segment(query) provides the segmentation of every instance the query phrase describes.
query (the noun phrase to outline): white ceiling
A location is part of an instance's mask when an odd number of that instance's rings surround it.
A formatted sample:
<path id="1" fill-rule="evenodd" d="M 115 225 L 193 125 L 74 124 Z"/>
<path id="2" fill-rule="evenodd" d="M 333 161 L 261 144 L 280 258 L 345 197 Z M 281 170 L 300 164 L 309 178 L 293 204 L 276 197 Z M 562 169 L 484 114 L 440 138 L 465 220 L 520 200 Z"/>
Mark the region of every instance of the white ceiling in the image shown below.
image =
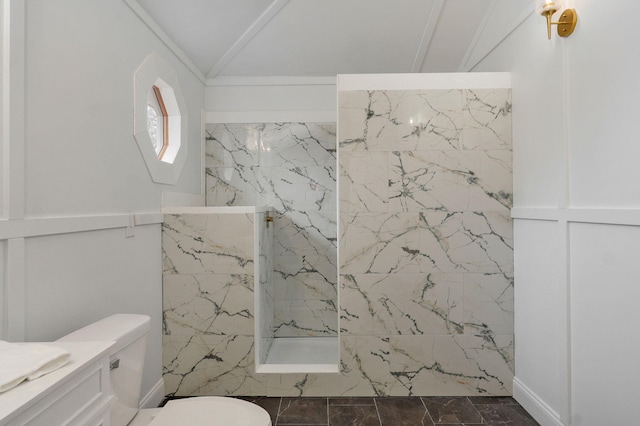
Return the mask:
<path id="1" fill-rule="evenodd" d="M 351 73 L 449 72 L 459 70 L 491 6 L 493 0 L 179 0 L 137 0 L 140 5 L 208 78 L 223 77 L 280 76 L 329 76 Z"/>

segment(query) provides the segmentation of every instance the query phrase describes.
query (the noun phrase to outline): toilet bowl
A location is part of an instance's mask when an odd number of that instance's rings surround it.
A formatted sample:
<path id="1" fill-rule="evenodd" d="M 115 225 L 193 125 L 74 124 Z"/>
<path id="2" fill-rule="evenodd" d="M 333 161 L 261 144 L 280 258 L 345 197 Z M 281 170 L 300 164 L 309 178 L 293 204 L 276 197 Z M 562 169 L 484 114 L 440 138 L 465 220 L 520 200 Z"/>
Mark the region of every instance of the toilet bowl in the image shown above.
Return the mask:
<path id="1" fill-rule="evenodd" d="M 164 407 L 159 409 L 139 410 L 140 391 L 146 346 L 147 335 L 150 329 L 150 317 L 143 315 L 117 314 L 96 322 L 63 337 L 59 341 L 115 341 L 110 356 L 111 369 L 110 374 L 111 392 L 114 398 L 110 412 L 110 426 L 206 426 L 272 426 L 270 415 L 262 408 L 249 402 L 234 398 L 208 396 L 176 399 L 168 402 Z"/>
<path id="2" fill-rule="evenodd" d="M 201 426 L 221 425 L 229 426 L 272 425 L 269 416 L 265 410 L 258 406 L 249 402 L 237 399 L 225 397 L 195 397 L 169 401 L 152 420 L 149 426 L 174 426 L 178 425 Z"/>

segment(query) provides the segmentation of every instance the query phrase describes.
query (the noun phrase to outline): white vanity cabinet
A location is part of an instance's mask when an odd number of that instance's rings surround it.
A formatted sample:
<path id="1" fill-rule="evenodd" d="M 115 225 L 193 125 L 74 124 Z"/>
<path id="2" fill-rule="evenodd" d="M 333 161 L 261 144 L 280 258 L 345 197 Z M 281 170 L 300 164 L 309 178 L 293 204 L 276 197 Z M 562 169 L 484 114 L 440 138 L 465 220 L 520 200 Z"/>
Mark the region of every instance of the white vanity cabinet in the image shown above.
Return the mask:
<path id="1" fill-rule="evenodd" d="M 52 342 L 47 344 L 64 348 L 71 353 L 70 361 L 63 367 L 49 374 L 32 381 L 27 381 L 6 392 L 0 394 L 0 426 L 23 426 L 102 425 L 109 426 L 109 410 L 111 402 L 109 375 L 109 350 L 114 342 Z"/>

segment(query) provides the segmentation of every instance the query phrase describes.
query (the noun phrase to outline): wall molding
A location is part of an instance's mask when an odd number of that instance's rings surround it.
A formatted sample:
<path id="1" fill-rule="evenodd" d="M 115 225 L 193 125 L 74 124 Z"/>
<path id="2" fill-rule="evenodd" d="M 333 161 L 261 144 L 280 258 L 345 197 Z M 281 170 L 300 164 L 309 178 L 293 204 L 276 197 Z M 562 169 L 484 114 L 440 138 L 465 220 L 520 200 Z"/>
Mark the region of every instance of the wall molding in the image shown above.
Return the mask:
<path id="1" fill-rule="evenodd" d="M 332 123 L 337 121 L 337 111 L 333 110 L 329 111 L 208 111 L 206 114 L 206 124 L 225 123 L 264 123 L 287 122 L 292 122 L 323 123 L 327 122 Z"/>
<path id="2" fill-rule="evenodd" d="M 25 213 L 25 55 L 26 19 L 25 2 L 13 0 L 3 0 L 0 4 L 2 8 L 2 101 L 0 115 L 2 119 L 2 139 L 0 145 L 2 161 L 0 186 L 2 191 L 0 207 L 0 218 L 7 220 L 21 220 Z M 0 339 L 16 341 L 24 340 L 26 307 L 25 298 L 25 241 L 22 237 L 5 241 L 3 257 L 0 261 L 0 295 Z"/>
<path id="3" fill-rule="evenodd" d="M 516 377 L 513 378 L 513 396 L 527 411 L 531 413 L 536 420 L 541 423 L 542 426 L 566 426 L 561 420 L 559 415 L 520 380 Z"/>
<path id="4" fill-rule="evenodd" d="M 25 238 L 17 238 L 6 241 L 6 281 L 2 292 L 4 297 L 3 304 L 3 315 L 2 340 L 19 341 L 24 341 L 26 330 L 25 320 L 26 316 L 26 288 L 24 284 L 26 279 L 25 250 Z"/>
<path id="5" fill-rule="evenodd" d="M 599 208 L 569 208 L 565 209 L 557 208 L 513 208 L 510 216 L 514 219 L 556 221 L 570 222 L 634 226 L 640 226 L 640 209 L 621 209 Z"/>
<path id="6" fill-rule="evenodd" d="M 4 277 L 0 277 L 0 292 L 3 296 L 0 300 L 2 307 L 0 311 L 0 339 L 14 341 L 24 341 L 26 337 L 27 302 L 26 297 L 26 244 L 27 238 L 82 232 L 88 232 L 123 228 L 122 238 L 135 237 L 135 226 L 153 225 L 163 223 L 163 213 L 147 212 L 138 213 L 85 216 L 7 220 L 0 220 L 0 241 L 6 241 L 5 252 L 6 271 Z"/>
<path id="7" fill-rule="evenodd" d="M 225 86 L 306 86 L 323 85 L 336 86 L 337 76 L 318 76 L 314 77 L 304 76 L 264 76 L 262 77 L 222 77 L 210 78 L 206 80 L 206 87 Z"/>
<path id="8" fill-rule="evenodd" d="M 138 212 L 127 214 L 93 215 L 83 216 L 73 216 L 49 218 L 37 218 L 14 220 L 0 220 L 0 240 L 6 240 L 81 232 L 94 231 L 118 228 L 133 228 L 146 225 L 159 224 L 163 222 L 163 214 L 159 212 Z"/>
<path id="9" fill-rule="evenodd" d="M 159 39 L 193 74 L 197 78 L 204 84 L 206 82 L 206 78 L 204 74 L 185 53 L 160 27 L 157 23 L 142 7 L 136 0 L 123 0 L 129 7 Z"/>
<path id="10" fill-rule="evenodd" d="M 3 8 L 2 19 L 2 104 L 1 108 L 2 126 L 2 141 L 1 146 L 2 152 L 2 197 L 0 217 L 10 219 L 18 219 L 23 217 L 25 201 L 25 90 L 25 5 L 23 1 L 5 0 L 1 3 Z"/>
<path id="11" fill-rule="evenodd" d="M 236 57 L 242 50 L 279 12 L 288 2 L 290 0 L 274 0 L 267 8 L 251 25 L 242 35 L 225 53 L 212 68 L 207 75 L 210 77 L 214 77 L 222 71 L 232 59 Z"/>
<path id="12" fill-rule="evenodd" d="M 484 89 L 511 88 L 511 72 L 479 72 L 477 73 L 435 73 L 413 74 L 345 74 L 338 75 L 338 91 L 379 90 L 430 90 L 449 89 L 453 87 L 460 89 Z"/>
<path id="13" fill-rule="evenodd" d="M 506 7 L 516 7 L 515 1 L 512 6 L 507 3 L 496 0 L 492 0 L 484 15 L 482 20 L 458 68 L 458 72 L 468 72 L 472 70 L 530 16 L 534 11 L 534 6 L 533 2 L 528 2 L 519 10 L 513 14 L 512 19 L 504 19 L 499 22 L 492 22 L 496 9 Z"/>
<path id="14" fill-rule="evenodd" d="M 436 28 L 444 7 L 444 0 L 435 0 L 429 13 L 417 51 L 411 68 L 411 72 L 419 72 L 423 64 L 431 43 Z"/>

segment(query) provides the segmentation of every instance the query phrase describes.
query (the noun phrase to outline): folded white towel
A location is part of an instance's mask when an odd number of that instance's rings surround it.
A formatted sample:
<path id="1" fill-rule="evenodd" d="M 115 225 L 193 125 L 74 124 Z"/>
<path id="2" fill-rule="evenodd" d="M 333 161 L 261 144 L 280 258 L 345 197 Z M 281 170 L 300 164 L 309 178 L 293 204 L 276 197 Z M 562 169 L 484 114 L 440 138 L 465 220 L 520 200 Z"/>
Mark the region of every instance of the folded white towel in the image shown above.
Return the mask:
<path id="1" fill-rule="evenodd" d="M 61 367 L 67 363 L 70 357 L 70 353 L 64 349 L 58 347 L 35 343 L 11 343 L 4 341 L 0 341 L 0 392 L 6 391 L 16 386 L 24 380 L 33 380 L 43 375 L 51 372 Z"/>

